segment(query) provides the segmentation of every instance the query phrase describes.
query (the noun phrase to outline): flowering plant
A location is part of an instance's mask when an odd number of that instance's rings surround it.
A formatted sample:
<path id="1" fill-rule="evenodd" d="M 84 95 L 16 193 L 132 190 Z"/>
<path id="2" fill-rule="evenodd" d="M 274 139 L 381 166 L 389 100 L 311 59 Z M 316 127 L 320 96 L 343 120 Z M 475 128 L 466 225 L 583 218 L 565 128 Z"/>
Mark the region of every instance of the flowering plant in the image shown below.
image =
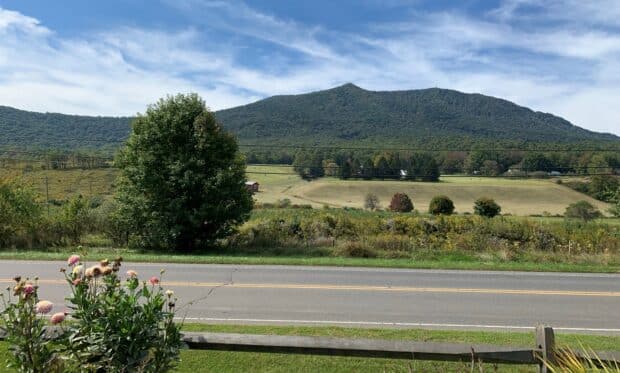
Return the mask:
<path id="1" fill-rule="evenodd" d="M 54 306 L 50 301 L 39 300 L 37 278 L 33 281 L 15 278 L 16 284 L 6 297 L 2 295 L 4 309 L 0 314 L 4 332 L 13 352 L 11 364 L 22 372 L 96 372 L 103 371 L 126 372 L 164 372 L 170 370 L 178 360 L 179 352 L 182 345 L 180 326 L 174 323 L 176 299 L 172 290 L 164 291 L 161 285 L 161 277 L 153 277 L 146 281 L 140 281 L 137 272 L 130 269 L 124 282 L 119 274 L 122 259 L 118 258 L 111 263 L 107 260 L 86 268 L 78 255 L 72 255 L 68 260 L 69 270 L 62 269 L 72 294 L 66 299 L 70 312 L 57 312 L 50 316 L 50 324 L 61 324 L 69 314 L 73 321 L 60 329 L 60 337 L 53 340 L 47 335 L 46 326 L 48 322 L 41 316 L 51 313 Z"/>
<path id="2" fill-rule="evenodd" d="M 85 269 L 80 260 L 70 259 L 71 271 L 65 271 L 66 279 L 71 289 L 71 296 L 67 298 L 72 318 L 76 321 L 68 331 L 68 346 L 72 360 L 79 361 L 81 366 L 89 370 L 97 371 L 101 369 L 122 372 L 163 372 L 171 369 L 177 360 L 182 343 L 179 326 L 174 323 L 175 298 L 170 290 L 165 293 L 160 285 L 161 277 L 151 278 L 148 283 L 140 281 L 135 271 L 127 271 L 127 277 L 124 282 L 119 275 L 122 259 L 119 258 L 110 263 L 107 259 Z"/>
<path id="3" fill-rule="evenodd" d="M 45 325 L 48 324 L 46 320 L 38 316 L 50 313 L 53 308 L 53 304 L 45 300 L 39 300 L 38 293 L 38 279 L 31 280 L 18 277 L 14 277 L 15 283 L 14 288 L 8 287 L 6 295 L 0 294 L 4 308 L 0 315 L 3 331 L 10 346 L 11 356 L 9 367 L 17 368 L 19 372 L 31 372 L 36 373 L 59 372 L 63 371 L 62 362 L 59 358 L 59 344 L 46 337 Z M 64 313 L 58 313 L 53 315 L 53 321 L 58 324 L 64 320 Z"/>

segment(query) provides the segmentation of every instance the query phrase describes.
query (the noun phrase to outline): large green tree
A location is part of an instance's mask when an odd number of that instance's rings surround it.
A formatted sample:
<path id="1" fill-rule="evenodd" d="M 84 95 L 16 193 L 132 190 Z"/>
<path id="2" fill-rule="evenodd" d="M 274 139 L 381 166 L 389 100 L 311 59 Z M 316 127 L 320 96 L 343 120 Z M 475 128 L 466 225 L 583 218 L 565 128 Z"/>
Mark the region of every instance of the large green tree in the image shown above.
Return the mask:
<path id="1" fill-rule="evenodd" d="M 137 117 L 132 124 L 132 132 L 124 148 L 120 151 L 117 162 L 121 170 L 118 197 L 125 218 L 129 221 L 137 242 L 140 246 L 188 251 L 209 247 L 215 240 L 226 236 L 238 225 L 247 220 L 253 204 L 251 195 L 245 188 L 245 164 L 239 153 L 236 139 L 221 128 L 212 112 L 207 109 L 203 100 L 196 94 L 169 96 L 148 107 L 146 113 Z"/>

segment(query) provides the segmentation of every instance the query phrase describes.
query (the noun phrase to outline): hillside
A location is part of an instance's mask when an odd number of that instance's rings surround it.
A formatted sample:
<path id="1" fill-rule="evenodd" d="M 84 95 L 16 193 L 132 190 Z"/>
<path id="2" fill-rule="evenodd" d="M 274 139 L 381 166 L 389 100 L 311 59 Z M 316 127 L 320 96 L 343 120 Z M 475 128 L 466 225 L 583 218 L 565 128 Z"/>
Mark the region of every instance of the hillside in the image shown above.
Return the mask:
<path id="1" fill-rule="evenodd" d="M 350 83 L 329 90 L 297 95 L 275 96 L 250 104 L 216 112 L 219 121 L 244 143 L 299 145 L 304 144 L 333 144 L 408 145 L 416 143 L 451 145 L 493 141 L 514 142 L 618 142 L 620 138 L 614 135 L 597 133 L 580 128 L 557 116 L 533 111 L 505 100 L 477 94 L 467 94 L 451 90 L 434 88 L 418 90 L 383 92 L 367 91 Z M 97 117 L 31 112 L 0 106 L 0 148 L 85 148 L 114 149 L 129 134 L 131 117 Z"/>
<path id="2" fill-rule="evenodd" d="M 456 91 L 436 88 L 417 90 L 382 92 L 367 91 L 352 84 L 348 84 L 332 89 L 300 95 L 276 96 L 247 105 L 217 112 L 218 119 L 229 129 L 245 140 L 259 139 L 263 142 L 272 141 L 282 143 L 336 143 L 346 141 L 372 143 L 378 140 L 401 144 L 446 138 L 452 139 L 493 140 L 564 142 L 619 140 L 617 136 L 592 132 L 576 126 L 557 116 L 530 110 L 505 100 L 478 94 L 467 94 Z"/>
<path id="3" fill-rule="evenodd" d="M 117 147 L 129 134 L 131 117 L 101 117 L 70 115 L 51 113 L 39 113 L 20 110 L 0 105 L 0 148 L 67 148 L 71 149 L 82 148 L 110 148 Z"/>

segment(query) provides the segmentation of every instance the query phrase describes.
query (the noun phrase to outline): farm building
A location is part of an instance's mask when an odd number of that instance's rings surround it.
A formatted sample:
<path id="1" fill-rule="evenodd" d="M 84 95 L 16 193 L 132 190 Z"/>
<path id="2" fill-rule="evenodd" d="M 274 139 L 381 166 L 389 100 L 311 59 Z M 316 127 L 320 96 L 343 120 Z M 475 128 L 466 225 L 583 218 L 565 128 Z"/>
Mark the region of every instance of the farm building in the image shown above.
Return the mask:
<path id="1" fill-rule="evenodd" d="M 259 190 L 259 183 L 255 181 L 248 181 L 245 184 L 245 188 L 246 186 L 247 190 L 253 193 L 258 192 Z"/>

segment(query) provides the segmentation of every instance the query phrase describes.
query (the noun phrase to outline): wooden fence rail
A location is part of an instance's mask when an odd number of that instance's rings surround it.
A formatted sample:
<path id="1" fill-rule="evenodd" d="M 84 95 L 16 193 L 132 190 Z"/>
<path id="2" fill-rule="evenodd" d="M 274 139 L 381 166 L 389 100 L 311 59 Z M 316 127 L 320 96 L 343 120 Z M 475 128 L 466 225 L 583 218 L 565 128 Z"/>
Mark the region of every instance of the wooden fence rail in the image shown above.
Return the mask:
<path id="1" fill-rule="evenodd" d="M 187 332 L 183 333 L 183 339 L 189 349 L 295 354 L 339 356 L 420 360 L 475 362 L 538 365 L 539 372 L 547 372 L 546 366 L 541 363 L 543 359 L 554 363 L 556 349 L 553 328 L 545 326 L 536 326 L 536 346 L 532 348 L 462 343 L 422 342 L 397 340 L 357 339 L 322 337 L 267 335 L 224 333 L 207 333 Z M 596 352 L 596 357 L 604 364 L 620 364 L 620 351 Z M 56 338 L 61 330 L 51 327 L 47 332 L 48 338 Z M 575 349 L 575 355 L 583 359 L 588 358 L 588 354 Z M 0 340 L 5 336 L 0 332 Z"/>

